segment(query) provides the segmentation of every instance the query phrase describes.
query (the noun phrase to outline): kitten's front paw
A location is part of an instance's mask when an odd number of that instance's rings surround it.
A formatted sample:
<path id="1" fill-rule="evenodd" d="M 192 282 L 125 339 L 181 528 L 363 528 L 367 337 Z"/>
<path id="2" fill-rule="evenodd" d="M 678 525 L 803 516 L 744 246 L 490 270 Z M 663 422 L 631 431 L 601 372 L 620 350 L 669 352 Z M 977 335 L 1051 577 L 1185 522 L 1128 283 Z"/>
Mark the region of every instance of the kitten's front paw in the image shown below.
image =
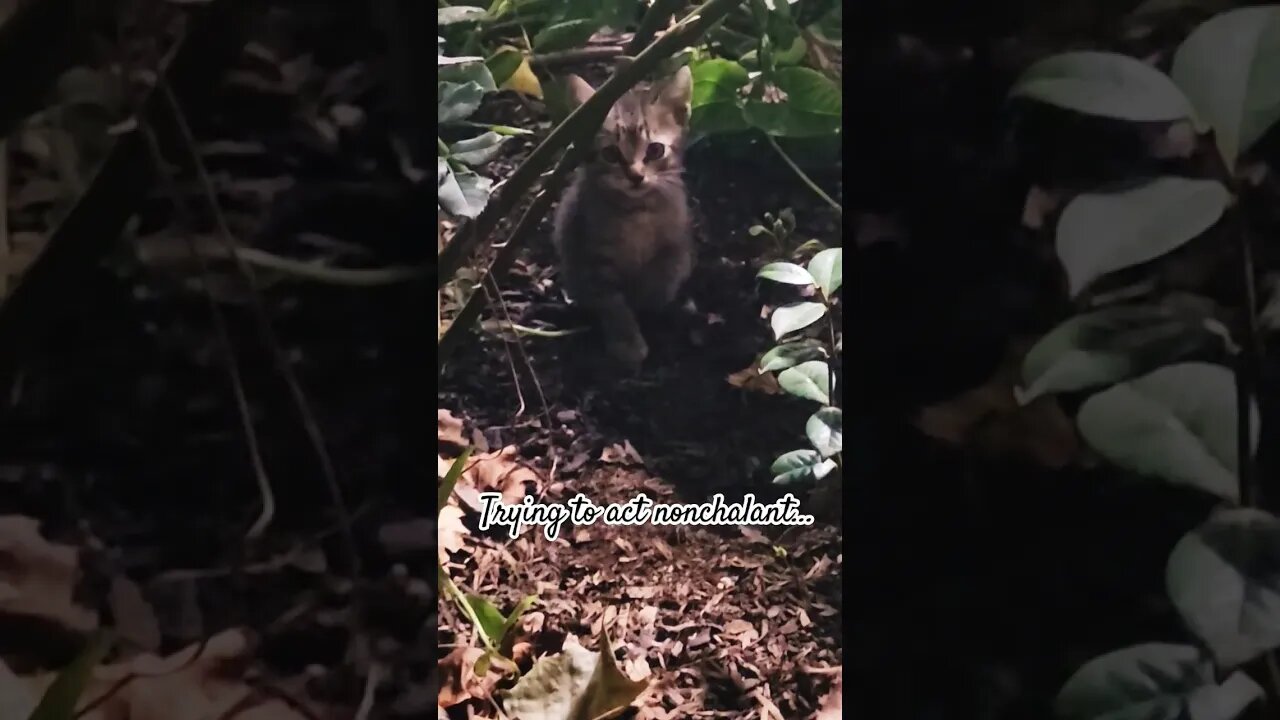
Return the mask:
<path id="1" fill-rule="evenodd" d="M 637 335 L 633 338 L 620 338 L 609 341 L 606 348 L 610 356 L 625 370 L 632 373 L 638 372 L 647 356 L 649 351 L 647 344 L 643 338 Z"/>

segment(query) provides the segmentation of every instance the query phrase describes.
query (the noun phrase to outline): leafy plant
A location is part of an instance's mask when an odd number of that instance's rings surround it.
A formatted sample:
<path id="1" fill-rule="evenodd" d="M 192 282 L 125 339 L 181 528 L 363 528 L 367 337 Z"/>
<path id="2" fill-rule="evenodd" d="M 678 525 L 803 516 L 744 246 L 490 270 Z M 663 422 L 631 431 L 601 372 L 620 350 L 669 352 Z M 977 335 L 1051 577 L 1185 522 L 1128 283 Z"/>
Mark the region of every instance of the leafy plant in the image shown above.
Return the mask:
<path id="1" fill-rule="evenodd" d="M 1196 176 L 1150 177 L 1125 190 L 1100 190 L 1077 195 L 1064 209 L 1056 227 L 1056 249 L 1074 298 L 1122 271 L 1154 271 L 1174 253 L 1219 226 L 1235 233 L 1246 291 L 1245 321 L 1228 330 L 1214 301 L 1202 296 L 1178 305 L 1158 282 L 1139 286 L 1135 303 L 1102 305 L 1069 320 L 1042 339 L 1023 361 L 1024 401 L 1048 393 L 1086 393 L 1075 420 L 1085 443 L 1112 463 L 1142 475 L 1196 488 L 1219 499 L 1224 507 L 1176 544 L 1166 567 L 1167 592 L 1195 641 L 1186 645 L 1144 644 L 1111 652 L 1087 663 L 1062 688 L 1055 707 L 1060 717 L 1072 719 L 1185 717 L 1208 720 L 1234 719 L 1266 694 L 1239 666 L 1266 656 L 1275 694 L 1280 692 L 1280 677 L 1271 654 L 1280 644 L 1275 567 L 1280 567 L 1280 519 L 1257 507 L 1253 467 L 1260 419 L 1253 395 L 1258 369 L 1253 266 L 1244 210 L 1258 200 L 1238 169 L 1260 138 L 1280 120 L 1280 5 L 1234 9 L 1214 16 L 1192 31 L 1176 51 L 1170 75 L 1129 56 L 1088 50 L 1053 55 L 1027 69 L 1011 95 L 1085 114 L 1132 122 L 1189 122 L 1205 141 L 1212 134 L 1213 168 Z M 1227 357 L 1235 369 L 1195 359 L 1208 353 Z"/>
<path id="2" fill-rule="evenodd" d="M 462 592 L 452 580 L 442 564 L 437 560 L 437 574 L 441 591 L 453 600 L 463 614 L 471 623 L 485 646 L 485 653 L 476 661 L 475 672 L 482 677 L 494 661 L 517 674 L 519 669 L 511 658 L 511 632 L 519 620 L 537 600 L 537 596 L 525 596 L 510 613 L 505 615 L 486 599 L 480 596 Z M 466 468 L 472 450 L 468 448 L 452 463 L 444 478 L 440 482 L 437 507 L 439 512 L 445 508 L 457 482 Z"/>
<path id="3" fill-rule="evenodd" d="M 691 124 L 695 131 L 710 134 L 754 130 L 773 136 L 794 137 L 830 136 L 839 134 L 842 117 L 841 88 L 826 71 L 826 66 L 816 68 L 806 64 L 812 58 L 824 58 L 822 48 L 840 47 L 839 22 L 842 5 L 836 4 L 807 27 L 800 26 L 792 3 L 782 1 L 751 0 L 748 12 L 750 35 L 742 35 L 743 40 L 719 45 L 731 57 L 712 57 L 705 53 L 692 64 L 693 88 Z"/>
<path id="4" fill-rule="evenodd" d="M 480 135 L 450 144 L 438 138 L 437 206 L 454 215 L 471 218 L 477 216 L 487 203 L 492 187 L 492 180 L 477 173 L 474 169 L 487 163 L 499 150 L 507 136 L 493 128 Z M 494 79 L 482 58 L 473 56 L 451 57 L 438 54 L 438 123 L 442 126 L 456 125 L 465 121 L 478 109 L 485 95 L 498 89 Z"/>
<path id="5" fill-rule="evenodd" d="M 775 460 L 771 467 L 775 484 L 821 479 L 840 466 L 842 455 L 842 411 L 835 401 L 836 374 L 828 361 L 838 351 L 839 345 L 831 311 L 842 283 L 842 248 L 821 250 L 809 260 L 807 267 L 789 262 L 775 262 L 765 265 L 758 273 L 758 277 L 780 283 L 816 289 L 820 295 L 818 301 L 806 300 L 775 308 L 771 314 L 770 325 L 779 344 L 763 355 L 759 362 L 759 372 L 775 372 L 780 387 L 791 395 L 818 403 L 821 407 L 806 421 L 805 433 L 812 447 L 787 452 Z M 826 317 L 829 345 L 813 338 L 800 338 L 796 334 Z"/>

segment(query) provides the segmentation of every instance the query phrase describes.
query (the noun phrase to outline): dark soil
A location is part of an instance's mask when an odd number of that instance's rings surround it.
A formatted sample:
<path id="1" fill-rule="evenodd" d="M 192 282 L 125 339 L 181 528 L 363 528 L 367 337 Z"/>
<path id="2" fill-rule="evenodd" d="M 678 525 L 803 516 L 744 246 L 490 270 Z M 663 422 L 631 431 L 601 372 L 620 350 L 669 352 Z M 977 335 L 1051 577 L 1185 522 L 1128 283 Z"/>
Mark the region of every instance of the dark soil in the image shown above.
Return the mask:
<path id="1" fill-rule="evenodd" d="M 769 464 L 781 453 L 804 445 L 803 426 L 812 409 L 806 402 L 734 388 L 725 378 L 751 365 L 773 343 L 762 306 L 779 302 L 754 277 L 760 266 L 783 253 L 746 231 L 766 214 L 792 207 L 798 223 L 792 246 L 814 237 L 831 247 L 841 245 L 840 221 L 764 144 L 731 152 L 707 143 L 690 151 L 687 176 L 698 219 L 698 264 L 686 290 L 693 309 L 650 319 L 645 328 L 652 353 L 638 377 L 619 379 L 603 368 L 600 337 L 593 331 L 561 338 L 522 337 L 518 343 L 496 333 L 481 333 L 461 346 L 440 378 L 439 405 L 464 419 L 489 449 L 512 445 L 550 480 L 549 497 L 561 500 L 581 491 L 597 502 L 626 501 L 638 493 L 699 503 L 717 491 L 733 502 L 749 491 L 765 502 L 791 491 L 804 499 L 803 512 L 821 515 L 823 522 L 811 528 L 792 528 L 775 541 L 788 550 L 785 558 L 774 553 L 763 535 L 730 529 L 596 526 L 580 528 L 568 544 L 526 537 L 502 545 L 518 558 L 518 567 L 492 586 L 470 588 L 509 606 L 537 587 L 560 588 L 536 607 L 545 613 L 540 633 L 596 634 L 601 619 L 658 608 L 656 636 L 645 636 L 645 625 L 622 623 L 611 635 L 626 657 L 640 655 L 655 672 L 664 694 L 641 717 L 771 718 L 760 692 L 789 718 L 812 715 L 841 661 L 841 597 L 837 509 L 808 499 L 809 490 L 770 485 Z M 546 219 L 502 286 L 505 308 L 491 309 L 486 317 L 560 329 L 591 325 L 561 294 Z M 441 646 L 450 646 L 466 631 L 452 608 L 442 617 Z M 463 565 L 480 577 L 493 560 L 481 545 Z M 644 466 L 613 459 L 612 448 L 631 444 Z M 832 192 L 839 170 L 816 174 Z M 647 589 L 639 596 L 616 592 L 625 585 Z"/>

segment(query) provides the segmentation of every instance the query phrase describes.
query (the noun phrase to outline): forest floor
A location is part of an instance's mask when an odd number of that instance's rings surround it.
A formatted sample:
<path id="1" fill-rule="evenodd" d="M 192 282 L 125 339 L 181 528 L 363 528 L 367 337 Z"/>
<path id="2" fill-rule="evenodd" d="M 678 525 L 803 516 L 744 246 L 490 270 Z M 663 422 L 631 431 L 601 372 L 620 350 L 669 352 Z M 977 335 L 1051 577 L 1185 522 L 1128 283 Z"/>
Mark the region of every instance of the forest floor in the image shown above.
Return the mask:
<path id="1" fill-rule="evenodd" d="M 840 219 L 761 145 L 764 162 L 729 159 L 691 148 L 687 176 L 699 221 L 697 266 L 686 290 L 696 312 L 647 328 L 652 353 L 638 377 L 608 382 L 590 370 L 601 346 L 594 331 L 562 337 L 514 336 L 501 330 L 500 322 L 561 330 L 590 324 L 563 299 L 545 219 L 501 287 L 503 303 L 486 312 L 485 330 L 464 342 L 441 374 L 439 392 L 441 462 L 468 445 L 482 454 L 460 484 L 459 496 L 500 489 L 511 503 L 529 493 L 547 502 L 562 502 L 580 492 L 598 504 L 626 502 L 641 492 L 658 502 L 702 502 L 718 491 L 731 503 L 750 491 L 766 503 L 787 491 L 769 483 L 768 465 L 800 440 L 807 408 L 769 386 L 744 387 L 738 371 L 751 368 L 771 340 L 756 272 L 763 263 L 781 256 L 765 237 L 747 233 L 765 214 L 791 207 L 797 220 L 796 242 L 815 237 L 829 246 L 840 246 Z M 573 526 L 552 542 L 533 529 L 512 541 L 499 529 L 477 530 L 475 506 L 466 500 L 441 520 L 442 546 L 451 550 L 451 573 L 465 587 L 508 610 L 528 594 L 539 598 L 517 638 L 518 654 L 557 652 L 569 635 L 594 648 L 603 630 L 620 654 L 620 666 L 634 678 L 649 676 L 657 681 L 637 717 L 779 719 L 811 716 L 829 696 L 837 699 L 842 657 L 841 531 L 836 501 L 808 497 L 808 489 L 794 490 L 817 524 L 762 532 L 745 527 Z M 466 718 L 464 707 L 489 717 L 466 660 L 480 656 L 467 623 L 454 606 L 442 604 L 440 646 L 454 651 L 445 668 L 450 718 Z M 544 119 L 509 97 L 500 96 L 480 111 L 487 121 L 529 127 Z M 502 178 L 533 146 L 513 143 L 488 172 Z"/>

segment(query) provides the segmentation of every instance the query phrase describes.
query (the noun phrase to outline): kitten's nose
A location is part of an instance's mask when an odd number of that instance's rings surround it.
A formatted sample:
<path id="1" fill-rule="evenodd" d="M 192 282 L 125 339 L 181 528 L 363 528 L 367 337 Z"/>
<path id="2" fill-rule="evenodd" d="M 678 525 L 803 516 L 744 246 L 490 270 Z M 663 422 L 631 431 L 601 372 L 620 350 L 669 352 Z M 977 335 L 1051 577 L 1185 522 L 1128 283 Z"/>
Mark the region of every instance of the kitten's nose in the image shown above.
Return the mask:
<path id="1" fill-rule="evenodd" d="M 627 176 L 633 186 L 638 186 L 642 184 L 644 180 L 643 168 L 640 166 L 632 166 L 628 171 Z"/>

